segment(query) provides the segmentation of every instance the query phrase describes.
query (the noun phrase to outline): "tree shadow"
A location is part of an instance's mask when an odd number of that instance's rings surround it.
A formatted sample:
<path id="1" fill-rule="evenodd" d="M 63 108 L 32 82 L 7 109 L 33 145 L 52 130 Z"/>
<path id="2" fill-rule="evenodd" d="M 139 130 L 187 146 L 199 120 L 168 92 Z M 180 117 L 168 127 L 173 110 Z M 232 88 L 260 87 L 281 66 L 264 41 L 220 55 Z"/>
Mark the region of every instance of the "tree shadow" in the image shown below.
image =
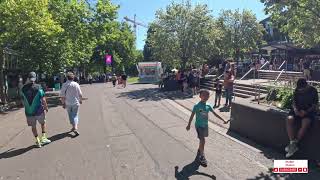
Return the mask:
<path id="1" fill-rule="evenodd" d="M 183 167 L 183 168 L 179 173 L 179 168 L 177 165 L 175 168 L 175 178 L 178 180 L 189 180 L 189 177 L 196 175 L 198 175 L 208 177 L 213 180 L 217 179 L 216 178 L 214 175 L 210 175 L 202 172 L 199 172 L 198 170 L 200 166 L 200 163 L 196 160 L 191 163 Z"/>
<path id="2" fill-rule="evenodd" d="M 0 154 L 0 159 L 5 159 L 15 157 L 21 155 L 30 151 L 33 149 L 38 148 L 34 145 L 31 145 L 31 146 L 24 148 L 17 149 L 13 148 L 10 149 Z M 52 144 L 53 142 L 63 139 L 67 137 L 74 138 L 78 136 L 74 135 L 71 135 L 70 132 L 66 132 L 58 134 L 57 134 L 47 139 L 50 139 Z"/>
<path id="3" fill-rule="evenodd" d="M 162 91 L 158 88 L 150 88 L 148 89 L 143 89 L 124 92 L 118 94 L 118 98 L 126 98 L 134 100 L 138 100 L 139 102 L 148 101 L 159 101 L 165 99 L 174 99 L 172 100 L 179 99 L 188 99 L 193 98 L 192 94 L 189 94 L 183 93 L 180 91 Z"/>

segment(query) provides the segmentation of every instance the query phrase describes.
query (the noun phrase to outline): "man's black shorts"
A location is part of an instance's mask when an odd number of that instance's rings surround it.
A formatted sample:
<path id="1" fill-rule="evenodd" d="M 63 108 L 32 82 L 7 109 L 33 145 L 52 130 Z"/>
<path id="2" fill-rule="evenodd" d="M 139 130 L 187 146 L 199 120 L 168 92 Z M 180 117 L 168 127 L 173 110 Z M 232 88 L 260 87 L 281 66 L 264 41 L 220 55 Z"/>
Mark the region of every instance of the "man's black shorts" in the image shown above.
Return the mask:
<path id="1" fill-rule="evenodd" d="M 289 116 L 293 116 L 295 120 L 299 120 L 300 121 L 305 118 L 307 118 L 311 120 L 313 122 L 316 120 L 317 114 L 316 112 L 307 113 L 303 118 L 299 116 L 295 115 L 295 114 L 294 110 L 290 110 L 288 117 Z"/>

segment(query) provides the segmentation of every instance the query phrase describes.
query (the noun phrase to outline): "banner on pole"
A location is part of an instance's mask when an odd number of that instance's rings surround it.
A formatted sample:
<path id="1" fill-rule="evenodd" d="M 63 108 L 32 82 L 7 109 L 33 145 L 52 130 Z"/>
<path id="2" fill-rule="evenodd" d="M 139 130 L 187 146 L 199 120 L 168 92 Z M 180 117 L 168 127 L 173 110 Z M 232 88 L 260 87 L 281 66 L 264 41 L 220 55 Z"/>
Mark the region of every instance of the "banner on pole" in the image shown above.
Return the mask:
<path id="1" fill-rule="evenodd" d="M 111 65 L 112 63 L 112 56 L 107 54 L 105 57 L 105 61 L 107 65 Z"/>

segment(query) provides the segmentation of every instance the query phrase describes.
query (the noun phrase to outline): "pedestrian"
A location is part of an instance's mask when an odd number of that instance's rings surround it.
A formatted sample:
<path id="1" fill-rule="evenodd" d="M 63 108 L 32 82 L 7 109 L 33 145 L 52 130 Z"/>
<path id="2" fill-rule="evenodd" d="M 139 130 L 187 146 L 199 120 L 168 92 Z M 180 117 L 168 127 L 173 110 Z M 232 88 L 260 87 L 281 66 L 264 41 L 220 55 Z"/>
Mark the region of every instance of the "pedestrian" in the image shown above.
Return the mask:
<path id="1" fill-rule="evenodd" d="M 186 130 L 189 131 L 190 129 L 191 124 L 194 117 L 196 115 L 195 127 L 196 129 L 199 140 L 199 146 L 198 150 L 197 157 L 196 159 L 199 161 L 202 166 L 206 167 L 207 165 L 207 161 L 205 157 L 204 151 L 205 145 L 205 138 L 208 137 L 208 116 L 209 112 L 213 113 L 213 109 L 211 105 L 207 103 L 208 99 L 209 99 L 210 93 L 208 90 L 201 90 L 200 93 L 200 102 L 195 105 L 194 105 Z M 221 120 L 225 123 L 228 123 L 223 120 Z"/>
<path id="2" fill-rule="evenodd" d="M 80 88 L 80 85 L 74 81 L 74 75 L 72 72 L 68 72 L 67 75 L 67 82 L 63 84 L 60 94 L 62 102 L 63 108 L 66 109 L 68 114 L 70 123 L 72 126 L 71 132 L 74 132 L 77 137 L 79 134 L 78 130 L 79 116 L 79 112 L 80 104 L 82 104 L 82 92 Z"/>
<path id="3" fill-rule="evenodd" d="M 318 94 L 317 89 L 307 84 L 307 80 L 302 78 L 297 81 L 297 85 L 293 97 L 293 102 L 292 107 L 289 113 L 287 121 L 287 131 L 290 142 L 288 146 L 284 150 L 287 152 L 286 157 L 288 158 L 295 154 L 298 150 L 298 144 L 303 137 L 306 133 L 308 129 L 316 119 L 318 108 Z M 301 126 L 296 134 L 295 130 L 296 124 L 298 121 Z"/>
<path id="4" fill-rule="evenodd" d="M 113 76 L 111 78 L 113 86 L 114 88 L 116 85 L 117 78 L 116 74 L 113 74 Z"/>
<path id="5" fill-rule="evenodd" d="M 215 82 L 215 103 L 214 107 L 219 107 L 221 102 L 222 92 L 222 85 L 219 81 L 219 79 L 216 79 Z"/>
<path id="6" fill-rule="evenodd" d="M 185 71 L 182 76 L 182 80 L 181 78 L 182 82 L 182 91 L 183 93 L 187 92 L 188 85 L 188 81 L 187 74 Z"/>
<path id="7" fill-rule="evenodd" d="M 189 85 L 192 90 L 192 95 L 196 95 L 196 87 L 197 79 L 196 78 L 195 71 L 191 71 L 188 78 L 189 80 Z"/>
<path id="8" fill-rule="evenodd" d="M 229 70 L 230 71 L 226 71 L 225 75 L 224 84 L 225 94 L 226 100 L 225 107 L 231 107 L 232 100 L 233 94 L 234 78 L 234 77 L 233 73 Z"/>
<path id="9" fill-rule="evenodd" d="M 89 84 L 92 85 L 93 81 L 93 78 L 91 74 L 88 75 Z"/>
<path id="10" fill-rule="evenodd" d="M 123 84 L 123 88 L 126 88 L 127 82 L 127 76 L 124 72 L 121 76 L 121 79 Z"/>
<path id="11" fill-rule="evenodd" d="M 44 92 L 41 87 L 41 86 L 35 83 L 36 79 L 36 73 L 34 72 L 30 72 L 28 77 L 28 81 L 22 88 L 21 95 L 22 93 L 23 102 L 25 109 L 25 113 L 27 120 L 28 127 L 29 126 L 31 126 L 33 134 L 36 140 L 36 146 L 40 148 L 43 145 L 48 144 L 51 142 L 46 136 L 46 124 L 45 115 L 47 111 L 48 113 L 48 107 Z M 42 133 L 42 137 L 40 138 L 39 139 L 36 125 L 37 127 L 37 123 L 38 121 L 41 125 Z"/>
<path id="12" fill-rule="evenodd" d="M 306 61 L 304 62 L 303 63 L 303 69 L 304 77 L 307 79 L 305 80 L 310 80 L 311 78 L 310 63 Z"/>
<path id="13" fill-rule="evenodd" d="M 274 70 L 274 60 L 271 59 L 269 65 L 269 69 L 270 71 Z"/>

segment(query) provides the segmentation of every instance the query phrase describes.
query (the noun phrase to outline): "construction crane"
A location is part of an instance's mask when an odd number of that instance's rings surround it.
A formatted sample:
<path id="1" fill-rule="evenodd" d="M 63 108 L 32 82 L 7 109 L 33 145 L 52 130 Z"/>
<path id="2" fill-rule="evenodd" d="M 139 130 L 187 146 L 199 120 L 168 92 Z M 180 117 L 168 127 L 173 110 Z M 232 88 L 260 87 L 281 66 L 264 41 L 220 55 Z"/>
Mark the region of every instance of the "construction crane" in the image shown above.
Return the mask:
<path id="1" fill-rule="evenodd" d="M 135 13 L 134 18 L 133 20 L 127 17 L 128 16 L 124 17 L 124 21 L 125 20 L 129 22 L 133 23 L 134 30 L 136 37 L 137 35 L 137 26 L 141 26 L 147 28 L 148 28 L 148 26 L 143 24 L 144 23 L 137 22 L 136 19 L 136 15 Z"/>

